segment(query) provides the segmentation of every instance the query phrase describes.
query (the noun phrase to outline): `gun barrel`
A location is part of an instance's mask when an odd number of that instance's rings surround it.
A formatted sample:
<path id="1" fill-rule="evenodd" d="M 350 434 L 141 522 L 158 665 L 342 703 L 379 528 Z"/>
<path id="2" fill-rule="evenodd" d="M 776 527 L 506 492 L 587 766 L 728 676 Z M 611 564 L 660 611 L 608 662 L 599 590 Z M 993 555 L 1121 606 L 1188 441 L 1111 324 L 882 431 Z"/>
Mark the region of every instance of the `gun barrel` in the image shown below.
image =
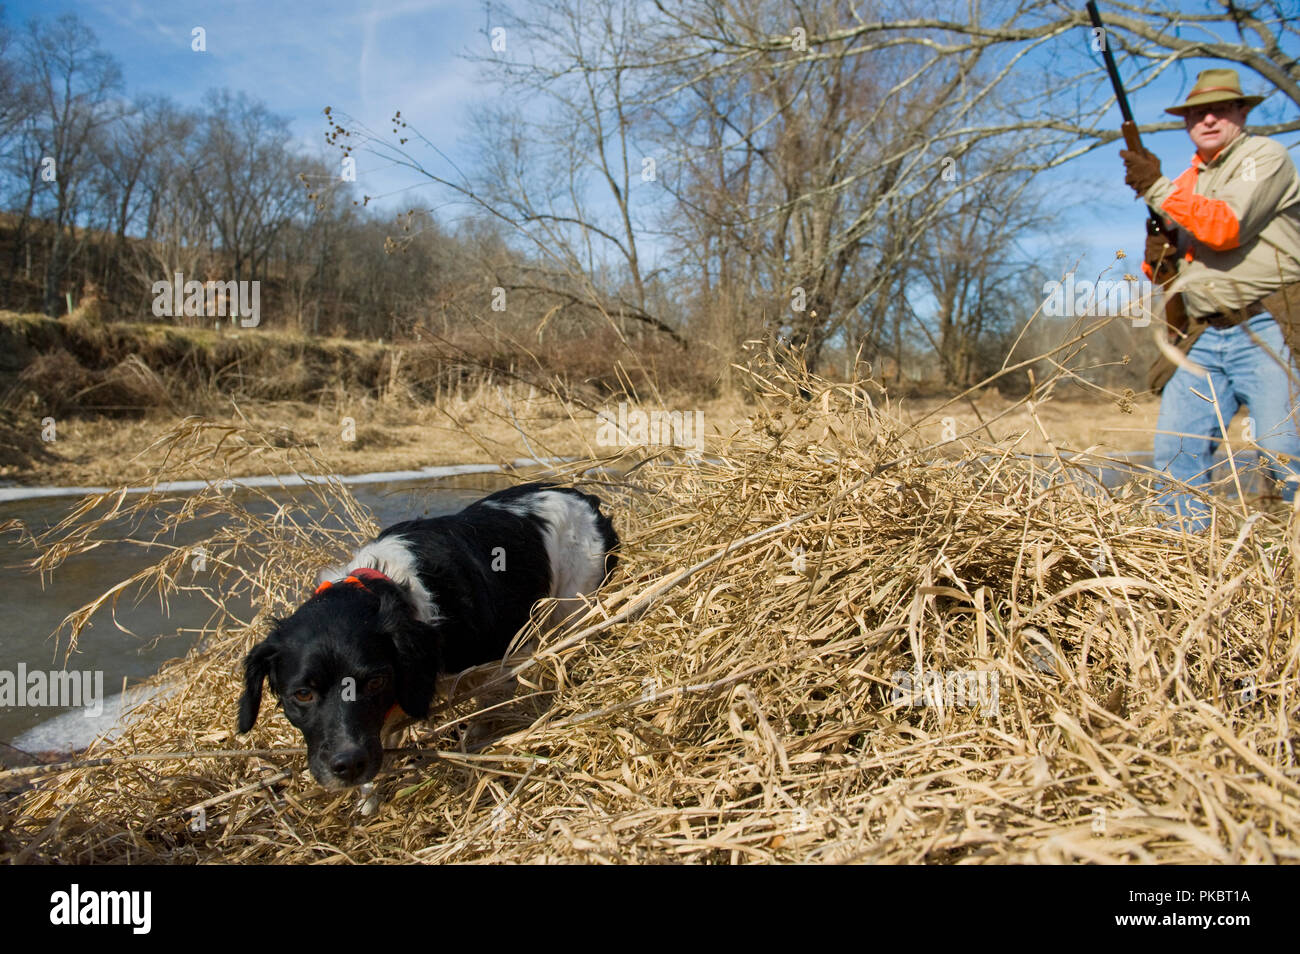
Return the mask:
<path id="1" fill-rule="evenodd" d="M 1106 30 L 1098 9 L 1095 0 L 1088 0 L 1086 8 L 1095 28 L 1101 32 L 1101 50 L 1106 68 L 1119 105 L 1122 117 L 1125 122 L 1133 123 L 1134 119 L 1127 98 L 1109 43 Z"/>

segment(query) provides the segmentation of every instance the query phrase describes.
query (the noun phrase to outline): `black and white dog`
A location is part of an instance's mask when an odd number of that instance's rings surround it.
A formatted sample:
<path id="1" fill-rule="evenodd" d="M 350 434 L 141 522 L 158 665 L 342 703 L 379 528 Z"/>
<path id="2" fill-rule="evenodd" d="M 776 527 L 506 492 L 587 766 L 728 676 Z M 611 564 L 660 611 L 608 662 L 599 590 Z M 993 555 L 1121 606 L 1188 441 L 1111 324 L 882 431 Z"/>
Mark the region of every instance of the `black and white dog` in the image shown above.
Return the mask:
<path id="1" fill-rule="evenodd" d="M 238 731 L 248 732 L 258 717 L 264 679 L 279 699 L 290 722 L 305 735 L 311 773 L 328 789 L 368 783 L 382 767 L 384 724 L 426 717 L 439 677 L 501 658 L 539 599 L 556 598 L 549 619 L 560 620 L 582 606 L 579 594 L 593 594 L 615 569 L 618 539 L 610 519 L 600 511 L 600 499 L 571 489 L 536 482 L 497 492 L 450 516 L 406 521 L 385 529 L 344 565 L 321 573 L 314 596 L 288 618 L 276 621 L 268 638 L 252 649 L 244 661 L 245 691 L 239 703 Z"/>

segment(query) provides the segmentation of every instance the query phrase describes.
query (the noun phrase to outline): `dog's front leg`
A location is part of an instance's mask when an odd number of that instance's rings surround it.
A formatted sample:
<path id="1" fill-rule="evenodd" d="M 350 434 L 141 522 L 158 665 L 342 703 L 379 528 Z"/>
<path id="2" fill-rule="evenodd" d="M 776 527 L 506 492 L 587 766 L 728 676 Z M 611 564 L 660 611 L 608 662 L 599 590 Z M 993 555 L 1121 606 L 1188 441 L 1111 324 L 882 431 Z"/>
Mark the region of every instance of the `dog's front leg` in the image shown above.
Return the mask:
<path id="1" fill-rule="evenodd" d="M 382 800 L 377 790 L 376 782 L 363 783 L 359 788 L 361 800 L 356 808 L 362 816 L 369 817 L 376 813 Z"/>
<path id="2" fill-rule="evenodd" d="M 385 750 L 395 748 L 402 739 L 406 728 L 415 721 L 403 715 L 388 720 L 381 731 L 381 742 Z M 377 781 L 371 781 L 358 786 L 361 799 L 356 808 L 362 816 L 369 817 L 376 813 L 383 800 L 378 790 Z M 388 756 L 384 755 L 387 763 Z"/>

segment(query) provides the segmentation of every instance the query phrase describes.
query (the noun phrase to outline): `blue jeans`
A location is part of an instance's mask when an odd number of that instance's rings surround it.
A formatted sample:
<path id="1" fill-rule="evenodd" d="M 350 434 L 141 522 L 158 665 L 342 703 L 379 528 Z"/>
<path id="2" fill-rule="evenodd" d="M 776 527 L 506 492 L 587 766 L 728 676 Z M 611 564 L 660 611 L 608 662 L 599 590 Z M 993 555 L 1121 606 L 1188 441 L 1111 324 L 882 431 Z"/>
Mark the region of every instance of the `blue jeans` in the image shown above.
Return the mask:
<path id="1" fill-rule="evenodd" d="M 1281 497 L 1291 501 L 1297 484 L 1284 478 L 1294 473 L 1300 480 L 1300 435 L 1297 431 L 1296 406 L 1300 393 L 1291 358 L 1278 323 L 1266 312 L 1230 329 L 1206 328 L 1187 356 L 1209 373 L 1208 381 L 1180 367 L 1164 388 L 1154 443 L 1154 468 L 1193 488 L 1206 485 L 1214 452 L 1222 436 L 1219 420 L 1226 426 L 1242 403 L 1248 406 L 1256 440 L 1273 479 L 1281 480 Z M 1179 518 L 1187 529 L 1198 533 L 1209 527 L 1209 508 L 1202 498 L 1164 485 L 1156 507 Z M 1207 398 L 1216 396 L 1219 407 L 1191 392 L 1193 388 Z M 1290 375 L 1279 359 L 1293 369 Z"/>

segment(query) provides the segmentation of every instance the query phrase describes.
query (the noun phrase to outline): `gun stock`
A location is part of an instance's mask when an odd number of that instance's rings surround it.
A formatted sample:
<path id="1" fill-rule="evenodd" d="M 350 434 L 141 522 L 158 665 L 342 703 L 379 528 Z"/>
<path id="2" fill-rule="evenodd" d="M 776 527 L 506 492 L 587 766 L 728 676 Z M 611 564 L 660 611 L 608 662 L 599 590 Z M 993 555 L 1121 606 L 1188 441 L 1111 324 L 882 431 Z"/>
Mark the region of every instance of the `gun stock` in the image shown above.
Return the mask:
<path id="1" fill-rule="evenodd" d="M 1181 292 L 1169 293 L 1166 289 L 1165 311 L 1164 315 L 1166 327 L 1171 341 L 1176 345 L 1183 339 L 1186 334 L 1188 326 L 1188 316 L 1182 294 Z M 1169 281 L 1160 281 L 1162 287 L 1167 285 Z"/>
<path id="2" fill-rule="evenodd" d="M 1106 38 L 1106 30 L 1095 1 L 1088 0 L 1086 7 L 1094 28 L 1100 32 L 1103 58 L 1122 115 L 1121 134 L 1130 151 L 1144 151 L 1137 125 L 1133 117 L 1118 69 Z M 1181 339 L 1186 330 L 1188 320 L 1181 292 L 1166 295 L 1165 320 L 1175 342 Z M 1162 234 L 1171 245 L 1177 246 L 1176 234 L 1150 209 L 1145 223 L 1147 234 L 1151 236 Z M 1153 279 L 1165 289 L 1177 277 L 1177 267 L 1173 260 L 1165 259 L 1154 269 Z"/>

